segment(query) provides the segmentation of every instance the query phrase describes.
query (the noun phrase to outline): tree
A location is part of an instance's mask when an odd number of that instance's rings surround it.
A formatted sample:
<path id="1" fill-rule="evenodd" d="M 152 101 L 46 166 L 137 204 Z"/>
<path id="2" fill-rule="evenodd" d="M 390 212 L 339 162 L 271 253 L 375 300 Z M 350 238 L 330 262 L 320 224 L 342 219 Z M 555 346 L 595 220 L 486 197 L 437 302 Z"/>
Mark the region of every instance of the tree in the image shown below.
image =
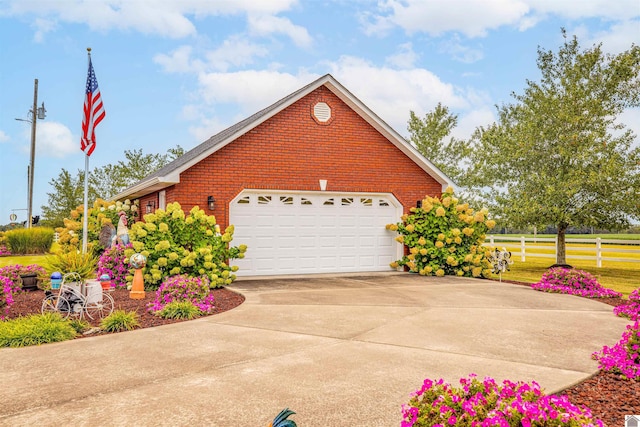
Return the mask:
<path id="1" fill-rule="evenodd" d="M 89 200 L 93 201 L 99 198 L 107 200 L 134 183 L 159 169 L 184 153 L 184 149 L 178 145 L 168 150 L 166 154 L 143 154 L 142 149 L 125 151 L 125 161 L 120 161 L 114 165 L 110 164 L 92 169 L 89 178 Z M 48 204 L 41 207 L 43 214 L 43 223 L 52 227 L 59 227 L 63 225 L 63 219 L 69 216 L 71 211 L 84 203 L 84 171 L 79 170 L 75 178 L 67 170 L 63 169 L 56 179 L 52 179 L 49 183 L 53 188 L 53 192 L 47 193 L 48 199 Z"/>
<path id="2" fill-rule="evenodd" d="M 599 44 L 582 51 L 576 37 L 569 39 L 563 29 L 564 43 L 556 53 L 539 48 L 537 64 L 543 77 L 540 82 L 528 81 L 523 94 L 511 94 L 516 102 L 498 107 L 498 123 L 477 130 L 472 139 L 473 150 L 472 165 L 465 176 L 474 183 L 475 190 L 482 190 L 497 205 L 493 211 L 500 210 L 504 219 L 514 226 L 554 224 L 557 228 L 558 246 L 557 263 L 566 264 L 565 231 L 572 225 L 616 229 L 629 227 L 631 219 L 640 217 L 640 148 L 634 146 L 635 135 L 616 119 L 626 108 L 639 106 L 640 97 L 640 48 L 634 45 L 628 50 L 616 55 L 603 53 Z"/>
<path id="3" fill-rule="evenodd" d="M 414 144 L 418 151 L 452 179 L 456 180 L 461 176 L 462 170 L 460 165 L 462 160 L 467 154 L 466 142 L 449 136 L 457 124 L 458 117 L 450 112 L 449 108 L 438 103 L 434 110 L 426 113 L 424 119 L 421 119 L 411 110 L 407 129 L 410 135 L 410 142 Z"/>
<path id="4" fill-rule="evenodd" d="M 43 219 L 43 224 L 53 228 L 62 226 L 64 218 L 68 217 L 69 213 L 78 206 L 83 203 L 84 193 L 84 171 L 79 170 L 74 178 L 70 172 L 63 168 L 57 179 L 52 179 L 49 183 L 53 188 L 53 192 L 47 194 L 49 202 L 45 205 L 41 206 Z M 98 196 L 90 186 L 89 191 L 89 198 L 94 199 Z"/>

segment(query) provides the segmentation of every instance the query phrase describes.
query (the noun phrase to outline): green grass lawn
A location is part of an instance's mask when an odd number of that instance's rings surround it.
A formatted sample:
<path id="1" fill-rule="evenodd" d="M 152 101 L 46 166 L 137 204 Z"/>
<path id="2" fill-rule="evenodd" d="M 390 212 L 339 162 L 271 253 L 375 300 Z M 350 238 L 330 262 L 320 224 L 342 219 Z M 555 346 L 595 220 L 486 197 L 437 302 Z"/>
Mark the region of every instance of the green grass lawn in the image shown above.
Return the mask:
<path id="1" fill-rule="evenodd" d="M 565 239 L 595 239 L 599 237 L 603 239 L 620 240 L 640 240 L 640 234 L 567 234 Z M 500 236 L 511 237 L 519 237 L 532 238 L 535 236 L 532 234 L 493 234 L 496 238 Z M 534 237 L 543 238 L 554 238 L 557 236 L 554 234 L 538 234 Z"/>
<path id="2" fill-rule="evenodd" d="M 0 268 L 9 265 L 13 265 L 17 264 L 24 265 L 38 264 L 39 265 L 44 266 L 47 255 L 29 255 L 19 256 L 11 255 L 13 256 L 0 257 Z"/>
<path id="3" fill-rule="evenodd" d="M 626 297 L 635 289 L 640 287 L 640 263 L 632 263 L 616 262 L 601 268 L 595 267 L 595 261 L 583 260 L 569 261 L 572 266 L 589 272 L 597 277 L 599 282 L 604 286 L 622 293 Z M 554 263 L 554 259 L 536 258 L 527 258 L 526 262 L 521 262 L 519 257 L 514 257 L 514 264 L 510 266 L 510 271 L 502 274 L 502 279 L 533 283 L 538 282 L 548 267 Z"/>

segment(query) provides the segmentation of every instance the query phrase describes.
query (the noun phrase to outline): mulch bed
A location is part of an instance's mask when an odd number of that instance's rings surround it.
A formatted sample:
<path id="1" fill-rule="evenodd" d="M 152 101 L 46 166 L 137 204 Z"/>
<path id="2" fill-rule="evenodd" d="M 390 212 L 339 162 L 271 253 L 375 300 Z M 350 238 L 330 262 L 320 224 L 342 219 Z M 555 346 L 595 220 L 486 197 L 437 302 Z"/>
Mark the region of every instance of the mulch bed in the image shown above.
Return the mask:
<path id="1" fill-rule="evenodd" d="M 602 420 L 609 426 L 624 426 L 624 415 L 640 414 L 640 382 L 623 380 L 616 374 L 601 371 L 591 378 L 565 390 L 558 394 L 566 394 L 574 404 L 587 406 L 591 409 L 594 417 Z M 115 301 L 115 308 L 127 311 L 136 311 L 139 316 L 140 327 L 144 328 L 179 322 L 181 320 L 169 320 L 160 318 L 147 312 L 146 307 L 149 302 L 153 300 L 155 292 L 147 292 L 144 299 L 136 300 L 129 298 L 129 292 L 123 289 L 110 292 Z M 8 318 L 14 318 L 40 312 L 41 305 L 44 297 L 44 291 L 35 291 L 14 295 L 15 302 L 10 309 Z M 215 297 L 215 310 L 213 315 L 235 308 L 244 302 L 243 296 L 224 288 L 213 290 Z M 618 298 L 603 298 L 595 300 L 614 306 L 621 305 L 625 300 Z M 503 282 L 529 286 L 530 284 L 508 281 Z M 93 320 L 92 325 L 97 326 L 99 322 Z M 613 343 L 602 343 L 611 346 Z"/>
<path id="2" fill-rule="evenodd" d="M 134 311 L 138 313 L 138 321 L 141 328 L 145 328 L 163 325 L 183 321 L 172 319 L 164 319 L 148 312 L 146 308 L 148 304 L 154 300 L 155 296 L 155 292 L 151 291 L 145 293 L 145 298 L 136 300 L 129 297 L 129 292 L 124 289 L 117 289 L 109 292 L 114 299 L 114 310 L 119 309 L 126 311 Z M 14 303 L 10 308 L 7 318 L 9 319 L 32 314 L 40 312 L 42 303 L 44 298 L 44 291 L 39 290 L 35 291 L 20 293 L 14 296 Z M 215 307 L 213 315 L 235 308 L 244 302 L 245 298 L 241 295 L 225 288 L 217 288 L 212 291 L 215 298 Z M 99 326 L 100 320 L 96 319 L 92 320 L 85 317 L 85 319 L 94 326 Z"/>

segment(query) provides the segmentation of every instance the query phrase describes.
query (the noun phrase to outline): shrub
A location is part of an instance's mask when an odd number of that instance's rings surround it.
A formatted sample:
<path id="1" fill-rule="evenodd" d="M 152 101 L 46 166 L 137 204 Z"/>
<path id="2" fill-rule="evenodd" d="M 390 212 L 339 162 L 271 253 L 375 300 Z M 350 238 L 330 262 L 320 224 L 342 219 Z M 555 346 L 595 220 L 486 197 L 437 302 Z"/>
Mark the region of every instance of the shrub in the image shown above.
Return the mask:
<path id="1" fill-rule="evenodd" d="M 67 320 L 74 330 L 79 334 L 91 328 L 91 325 L 86 320 L 75 318 L 69 318 Z"/>
<path id="2" fill-rule="evenodd" d="M 76 331 L 69 322 L 65 320 L 57 313 L 43 313 L 0 322 L 0 347 L 21 347 L 68 340 L 72 339 L 77 335 Z"/>
<path id="3" fill-rule="evenodd" d="M 481 382 L 473 374 L 466 378 L 460 379 L 460 388 L 453 387 L 441 379 L 435 382 L 429 379 L 425 380 L 422 387 L 415 392 L 408 405 L 403 406 L 403 416 L 402 427 L 423 426 L 530 426 L 534 425 L 555 426 L 604 426 L 604 422 L 592 418 L 591 411 L 587 408 L 581 408 L 571 404 L 566 396 L 545 395 L 536 382 L 529 383 L 505 381 L 499 386 L 492 378 L 486 378 Z"/>
<path id="4" fill-rule="evenodd" d="M 0 256 L 9 256 L 11 255 L 11 251 L 4 245 L 0 245 Z"/>
<path id="5" fill-rule="evenodd" d="M 9 231 L 5 233 L 6 240 L 9 250 L 14 254 L 18 254 L 22 255 L 27 254 L 43 254 L 49 252 L 52 244 L 53 244 L 54 230 L 46 227 L 33 227 L 31 228 L 17 229 Z"/>
<path id="6" fill-rule="evenodd" d="M 488 210 L 484 209 L 476 212 L 466 204 L 459 204 L 450 186 L 442 196 L 442 200 L 437 197 L 426 197 L 422 202 L 422 207 L 411 208 L 411 214 L 403 215 L 402 222 L 395 224 L 388 224 L 386 228 L 401 234 L 395 239 L 408 247 L 410 253 L 401 259 L 391 263 L 390 267 L 406 266 L 412 272 L 416 272 L 422 275 L 434 275 L 438 276 L 451 275 L 470 277 L 489 277 L 491 273 L 491 266 L 488 260 L 489 252 L 483 245 L 486 232 L 495 225 L 495 221 L 487 219 Z"/>
<path id="7" fill-rule="evenodd" d="M 4 319 L 14 301 L 13 298 L 14 284 L 9 278 L 4 276 L 0 276 L 0 320 Z"/>
<path id="8" fill-rule="evenodd" d="M 208 276 L 211 286 L 217 287 L 231 284 L 235 277 L 236 266 L 229 266 L 228 259 L 243 258 L 247 246 L 230 247 L 235 227 L 230 226 L 221 234 L 214 216 L 208 216 L 196 205 L 186 216 L 178 203 L 170 203 L 166 210 L 158 209 L 155 213 L 144 215 L 145 223 L 139 222 L 131 227 L 129 234 L 133 248 L 124 250 L 128 259 L 134 252 L 141 252 L 147 259 L 147 264 L 143 271 L 145 284 L 149 289 L 157 289 L 162 281 L 168 276 L 185 275 L 192 277 Z M 133 277 L 131 275 L 127 279 L 130 283 Z"/>
<path id="9" fill-rule="evenodd" d="M 48 257 L 46 261 L 48 270 L 52 271 L 58 271 L 64 274 L 66 273 L 75 272 L 79 274 L 84 279 L 93 278 L 95 274 L 97 262 L 97 258 L 93 254 L 89 253 L 83 254 L 74 250 L 69 252 L 61 252 Z"/>
<path id="10" fill-rule="evenodd" d="M 107 332 L 112 332 L 129 331 L 134 329 L 139 326 L 138 318 L 138 314 L 134 311 L 115 310 L 109 315 L 101 320 L 100 327 Z"/>
<path id="11" fill-rule="evenodd" d="M 628 325 L 620 340 L 612 347 L 604 346 L 600 352 L 593 353 L 592 357 L 599 361 L 599 369 L 620 374 L 624 378 L 640 381 L 640 321 L 636 320 L 634 324 Z"/>
<path id="12" fill-rule="evenodd" d="M 0 268 L 0 275 L 8 278 L 12 283 L 13 293 L 20 292 L 22 289 L 22 282 L 20 278 L 21 275 L 31 274 L 35 273 L 40 278 L 46 277 L 47 274 L 44 268 L 36 264 L 26 265 L 14 264 L 16 265 L 10 265 Z"/>
<path id="13" fill-rule="evenodd" d="M 126 246 L 118 244 L 104 250 L 98 261 L 98 267 L 97 276 L 99 277 L 104 274 L 108 274 L 114 287 L 127 287 L 127 277 L 129 274 L 128 264 L 126 263 L 127 257 L 125 254 L 125 249 L 132 248 L 130 244 Z"/>
<path id="14" fill-rule="evenodd" d="M 138 215 L 138 201 L 132 203 L 128 200 L 115 202 L 108 202 L 98 198 L 89 209 L 87 237 L 88 242 L 87 246 L 90 252 L 97 254 L 101 253 L 104 248 L 99 243 L 99 235 L 101 230 L 104 225 L 109 223 L 115 226 L 118 222 L 118 212 L 124 211 L 129 224 L 133 224 Z M 58 227 L 55 231 L 59 233 L 59 238 L 58 242 L 63 252 L 76 251 L 80 249 L 82 243 L 84 206 L 81 205 L 70 212 L 70 217 L 64 219 L 64 227 Z"/>
<path id="15" fill-rule="evenodd" d="M 190 320 L 198 317 L 202 314 L 201 310 L 197 307 L 190 301 L 173 301 L 173 302 L 166 304 L 161 310 L 156 312 L 156 315 L 165 319 L 183 319 Z"/>
<path id="16" fill-rule="evenodd" d="M 622 294 L 602 286 L 593 275 L 585 271 L 560 267 L 550 269 L 542 275 L 540 282 L 531 285 L 533 289 L 546 292 L 568 294 L 591 298 L 603 298 L 620 297 Z"/>
<path id="17" fill-rule="evenodd" d="M 195 278 L 182 275 L 168 277 L 160 286 L 156 293 L 155 299 L 148 306 L 149 312 L 157 312 L 163 310 L 165 306 L 173 302 L 190 302 L 203 313 L 209 313 L 213 311 L 214 307 L 214 296 L 211 291 L 207 277 Z"/>
<path id="18" fill-rule="evenodd" d="M 633 321 L 640 320 L 640 288 L 634 290 L 629 296 L 629 300 L 624 304 L 615 307 L 613 311 L 618 316 L 625 317 Z"/>

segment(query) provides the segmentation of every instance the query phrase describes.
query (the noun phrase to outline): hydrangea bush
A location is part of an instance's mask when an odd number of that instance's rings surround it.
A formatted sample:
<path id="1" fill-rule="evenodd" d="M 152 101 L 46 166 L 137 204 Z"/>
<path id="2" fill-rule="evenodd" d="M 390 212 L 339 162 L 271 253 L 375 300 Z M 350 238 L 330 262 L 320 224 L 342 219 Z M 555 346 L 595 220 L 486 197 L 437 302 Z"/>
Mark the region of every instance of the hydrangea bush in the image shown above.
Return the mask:
<path id="1" fill-rule="evenodd" d="M 133 224 L 137 218 L 139 209 L 137 200 L 133 203 L 128 199 L 123 202 L 108 202 L 98 198 L 89 209 L 87 237 L 88 248 L 98 253 L 102 248 L 99 244 L 99 235 L 102 228 L 105 224 L 111 224 L 116 227 L 119 219 L 118 212 L 125 212 L 128 224 Z M 84 206 L 81 205 L 70 212 L 70 217 L 64 219 L 64 227 L 55 228 L 59 235 L 58 243 L 63 252 L 67 252 L 80 249 L 82 243 Z"/>
<path id="2" fill-rule="evenodd" d="M 133 248 L 131 244 L 126 245 L 118 244 L 104 250 L 98 261 L 98 265 L 97 276 L 98 278 L 104 274 L 108 274 L 111 279 L 112 287 L 127 287 L 127 277 L 130 273 L 128 264 L 126 263 L 127 257 L 124 250 Z"/>
<path id="3" fill-rule="evenodd" d="M 596 277 L 586 271 L 561 267 L 548 269 L 542 276 L 541 281 L 531 285 L 533 289 L 541 291 L 574 295 L 590 298 L 606 298 L 621 297 L 622 294 L 613 290 L 604 287 L 597 281 Z"/>
<path id="4" fill-rule="evenodd" d="M 155 299 L 148 306 L 148 310 L 154 313 L 162 311 L 166 305 L 175 302 L 190 302 L 199 309 L 202 313 L 211 313 L 215 307 L 214 302 L 215 298 L 211 291 L 209 280 L 206 276 L 200 277 L 190 277 L 183 275 L 178 275 L 167 278 L 156 291 Z"/>
<path id="5" fill-rule="evenodd" d="M 461 387 L 454 387 L 442 380 L 434 381 L 426 379 L 421 388 L 414 393 L 408 404 L 403 406 L 401 427 L 423 427 L 474 426 L 483 427 L 504 426 L 523 427 L 540 426 L 604 426 L 604 422 L 594 419 L 589 408 L 573 405 L 566 396 L 545 395 L 537 383 L 513 382 L 506 380 L 500 385 L 490 378 L 479 381 L 474 374 L 460 380 Z"/>
<path id="6" fill-rule="evenodd" d="M 434 275 L 438 276 L 451 275 L 470 277 L 489 277 L 491 273 L 491 265 L 488 259 L 490 252 L 483 245 L 487 231 L 495 226 L 495 221 L 487 218 L 488 211 L 484 208 L 476 213 L 467 203 L 461 204 L 453 194 L 453 190 L 450 186 L 441 197 L 426 197 L 422 202 L 421 207 L 411 208 L 411 213 L 402 216 L 402 221 L 396 224 L 388 224 L 386 228 L 401 234 L 395 239 L 409 248 L 409 254 L 389 265 L 393 268 L 405 265 L 410 271 L 425 275 Z"/>
<path id="7" fill-rule="evenodd" d="M 636 320 L 634 324 L 628 325 L 620 340 L 612 347 L 604 346 L 602 350 L 593 354 L 593 358 L 599 361 L 599 369 L 612 372 L 619 374 L 624 378 L 640 381 L 640 321 Z"/>
<path id="8" fill-rule="evenodd" d="M 222 234 L 214 216 L 209 216 L 197 206 L 193 207 L 187 216 L 182 209 L 178 202 L 167 205 L 167 210 L 159 209 L 154 213 L 145 215 L 144 220 L 133 225 L 129 232 L 132 248 L 124 250 L 127 259 L 135 252 L 142 253 L 148 260 L 143 271 L 145 286 L 155 290 L 167 276 L 184 275 L 192 277 L 207 276 L 212 287 L 230 285 L 236 277 L 237 266 L 229 266 L 229 260 L 244 257 L 247 245 L 231 246 L 230 243 L 233 239 L 234 228 L 231 224 Z M 134 276 L 130 275 L 126 281 L 131 282 Z"/>
<path id="9" fill-rule="evenodd" d="M 615 307 L 613 311 L 618 316 L 625 317 L 633 321 L 640 320 L 640 288 L 634 290 L 629 296 L 629 300 L 624 304 Z"/>

